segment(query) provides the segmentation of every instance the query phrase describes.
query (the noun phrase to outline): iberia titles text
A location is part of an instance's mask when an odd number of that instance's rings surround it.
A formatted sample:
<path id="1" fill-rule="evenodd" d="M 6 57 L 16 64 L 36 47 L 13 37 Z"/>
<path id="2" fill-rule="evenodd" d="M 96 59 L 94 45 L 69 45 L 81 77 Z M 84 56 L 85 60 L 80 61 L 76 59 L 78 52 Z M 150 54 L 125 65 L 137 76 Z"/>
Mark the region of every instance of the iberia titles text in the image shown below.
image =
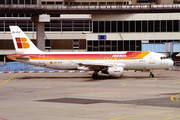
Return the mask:
<path id="1" fill-rule="evenodd" d="M 127 57 L 126 54 L 115 54 L 113 55 L 111 56 L 113 57 Z"/>

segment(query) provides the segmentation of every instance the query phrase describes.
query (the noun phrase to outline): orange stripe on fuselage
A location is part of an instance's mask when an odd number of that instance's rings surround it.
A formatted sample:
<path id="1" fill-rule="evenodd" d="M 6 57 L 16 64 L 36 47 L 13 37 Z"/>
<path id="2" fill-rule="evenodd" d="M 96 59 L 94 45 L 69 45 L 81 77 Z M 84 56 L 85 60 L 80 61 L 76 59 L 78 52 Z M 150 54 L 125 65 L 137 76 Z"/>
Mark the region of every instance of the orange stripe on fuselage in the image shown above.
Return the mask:
<path id="1" fill-rule="evenodd" d="M 151 52 L 141 52 L 140 54 L 135 57 L 136 58 L 143 58 Z"/>

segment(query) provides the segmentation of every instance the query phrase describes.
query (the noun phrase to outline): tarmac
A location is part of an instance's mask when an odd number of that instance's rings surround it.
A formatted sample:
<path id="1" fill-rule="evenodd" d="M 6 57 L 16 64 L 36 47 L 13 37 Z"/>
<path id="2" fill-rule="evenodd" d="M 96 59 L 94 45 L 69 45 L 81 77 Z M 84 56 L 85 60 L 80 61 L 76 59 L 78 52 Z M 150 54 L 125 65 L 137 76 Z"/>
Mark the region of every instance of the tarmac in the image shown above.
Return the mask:
<path id="1" fill-rule="evenodd" d="M 125 71 L 123 77 L 119 78 L 113 78 L 106 75 L 100 75 L 98 79 L 93 80 L 90 73 L 7 73 L 0 74 L 0 120 L 170 120 L 168 119 L 176 120 L 180 120 L 180 71 L 175 71 L 157 70 L 152 73 L 156 76 L 153 78 L 149 78 L 149 72 L 131 71 Z"/>

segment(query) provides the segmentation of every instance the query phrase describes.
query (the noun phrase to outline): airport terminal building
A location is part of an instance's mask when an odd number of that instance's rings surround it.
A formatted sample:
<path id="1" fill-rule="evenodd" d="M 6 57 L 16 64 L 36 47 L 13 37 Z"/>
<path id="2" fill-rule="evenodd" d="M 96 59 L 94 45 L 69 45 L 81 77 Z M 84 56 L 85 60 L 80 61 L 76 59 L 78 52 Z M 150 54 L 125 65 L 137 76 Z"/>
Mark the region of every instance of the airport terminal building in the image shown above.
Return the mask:
<path id="1" fill-rule="evenodd" d="M 74 50 L 91 52 L 106 51 L 151 51 L 165 53 L 169 56 L 173 56 L 177 57 L 180 51 L 180 12 L 176 12 L 172 11 L 172 7 L 180 7 L 180 0 L 112 0 L 70 0 L 0 0 L 0 6 L 9 6 L 9 7 L 21 5 L 28 6 L 34 5 L 47 7 L 50 6 L 79 6 L 83 7 L 96 6 L 102 6 L 108 9 L 113 6 L 117 6 L 123 8 L 127 8 L 130 6 L 138 6 L 139 10 L 135 12 L 133 10 L 130 12 L 122 12 L 124 11 L 113 13 L 109 12 L 101 14 L 98 12 L 94 11 L 91 13 L 72 14 L 67 12 L 62 14 L 48 14 L 50 18 L 50 22 L 44 22 L 44 36 L 45 50 L 48 51 L 76 51 Z M 13 43 L 10 32 L 9 25 L 18 25 L 28 36 L 36 45 L 37 41 L 37 35 L 36 37 L 38 23 L 32 19 L 32 15 L 35 13 L 17 13 L 1 12 L 0 17 L 0 61 L 8 61 L 5 56 L 15 52 Z M 165 10 L 160 12 L 155 10 L 151 10 L 153 6 L 162 6 Z M 145 12 L 141 12 L 141 7 L 146 6 L 149 10 Z"/>

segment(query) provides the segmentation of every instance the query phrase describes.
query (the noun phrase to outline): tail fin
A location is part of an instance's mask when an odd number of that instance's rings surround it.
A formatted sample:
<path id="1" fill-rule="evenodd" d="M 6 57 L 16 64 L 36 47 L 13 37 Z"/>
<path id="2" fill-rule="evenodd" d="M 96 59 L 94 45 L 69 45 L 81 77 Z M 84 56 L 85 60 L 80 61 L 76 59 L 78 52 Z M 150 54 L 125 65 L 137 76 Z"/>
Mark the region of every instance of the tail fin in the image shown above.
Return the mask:
<path id="1" fill-rule="evenodd" d="M 26 35 L 18 26 L 10 26 L 10 29 L 14 44 L 16 51 L 16 52 L 25 53 L 36 53 L 43 52 L 39 50 Z"/>

